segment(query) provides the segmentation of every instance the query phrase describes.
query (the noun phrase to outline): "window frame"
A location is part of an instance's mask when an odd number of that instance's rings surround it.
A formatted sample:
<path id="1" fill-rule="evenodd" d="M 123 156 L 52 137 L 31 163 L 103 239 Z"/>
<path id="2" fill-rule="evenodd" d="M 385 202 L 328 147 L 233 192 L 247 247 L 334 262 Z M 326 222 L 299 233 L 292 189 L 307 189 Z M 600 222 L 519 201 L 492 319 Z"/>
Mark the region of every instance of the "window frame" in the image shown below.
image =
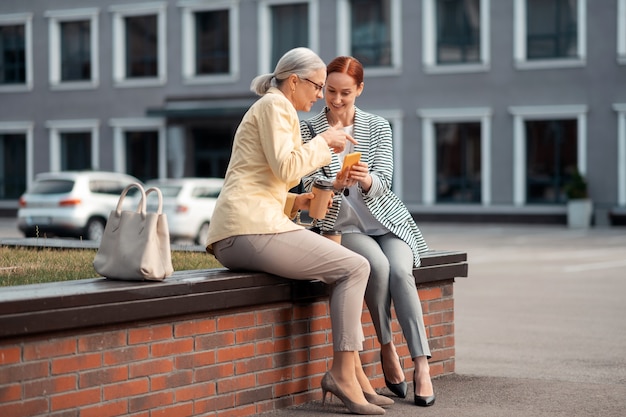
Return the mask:
<path id="1" fill-rule="evenodd" d="M 157 132 L 159 149 L 158 158 L 158 178 L 162 179 L 167 177 L 167 149 L 166 120 L 159 118 L 115 118 L 110 120 L 109 124 L 113 130 L 113 168 L 115 172 L 127 173 L 126 160 L 126 148 L 124 142 L 126 132 L 153 130 Z"/>
<path id="2" fill-rule="evenodd" d="M 34 179 L 34 164 L 33 160 L 34 156 L 34 123 L 30 121 L 0 121 L 0 134 L 24 134 L 26 138 L 26 186 L 29 187 L 32 183 Z"/>
<path id="3" fill-rule="evenodd" d="M 52 88 L 56 90 L 79 89 L 93 89 L 98 87 L 99 83 L 99 8 L 88 8 L 81 9 L 50 11 L 45 12 L 44 16 L 49 19 L 48 29 L 49 37 L 49 51 L 50 55 L 49 64 L 49 82 Z M 89 21 L 90 27 L 90 46 L 91 80 L 71 81 L 63 81 L 61 78 L 62 67 L 61 56 L 61 23 L 84 21 Z"/>
<path id="4" fill-rule="evenodd" d="M 436 22 L 436 0 L 423 0 L 422 5 L 422 63 L 424 72 L 428 74 L 441 74 L 460 73 L 485 72 L 490 70 L 490 35 L 491 31 L 490 26 L 490 0 L 480 0 L 480 61 L 476 63 L 448 64 L 438 64 L 436 58 L 437 31 Z"/>
<path id="5" fill-rule="evenodd" d="M 319 0 L 258 0 L 258 63 L 259 73 L 269 73 L 273 71 L 271 60 L 271 47 L 272 43 L 271 34 L 271 7 L 278 5 L 300 4 L 304 3 L 308 4 L 309 43 L 308 48 L 314 51 L 319 51 Z"/>
<path id="6" fill-rule="evenodd" d="M 33 89 L 33 46 L 32 25 L 33 13 L 19 13 L 17 14 L 8 14 L 0 15 L 0 26 L 19 25 L 24 25 L 25 41 L 25 54 L 26 78 L 24 84 L 0 84 L 0 93 L 9 92 L 7 93 L 30 91 Z"/>
<path id="7" fill-rule="evenodd" d="M 587 119 L 588 105 L 556 105 L 554 106 L 513 106 L 509 107 L 509 112 L 513 117 L 513 202 L 514 206 L 522 206 L 526 205 L 526 178 L 527 174 L 526 165 L 526 145 L 525 122 L 532 120 L 547 120 L 568 118 L 577 120 L 577 153 L 578 157 L 577 164 L 578 169 L 582 175 L 586 175 L 587 167 Z"/>
<path id="8" fill-rule="evenodd" d="M 49 161 L 50 171 L 57 172 L 61 170 L 61 135 L 64 133 L 83 133 L 88 132 L 91 136 L 91 153 L 90 157 L 92 170 L 99 170 L 99 135 L 100 121 L 97 119 L 82 119 L 80 120 L 52 120 L 46 121 L 45 126 L 49 131 L 48 135 L 49 139 Z"/>
<path id="9" fill-rule="evenodd" d="M 370 77 L 395 75 L 399 75 L 402 71 L 403 60 L 402 59 L 402 12 L 401 10 L 402 4 L 401 0 L 390 0 L 391 9 L 390 13 L 391 19 L 391 26 L 390 30 L 391 40 L 391 58 L 392 62 L 391 66 L 381 67 L 364 67 L 364 73 L 366 77 Z M 337 14 L 337 45 L 338 55 L 351 55 L 351 13 L 349 0 L 336 0 Z"/>
<path id="10" fill-rule="evenodd" d="M 234 82 L 238 80 L 240 76 L 240 35 L 239 2 L 235 0 L 226 0 L 213 2 L 209 4 L 201 0 L 188 0 L 179 2 L 178 5 L 181 9 L 182 37 L 181 35 L 182 45 L 182 70 L 183 80 L 185 84 L 218 84 L 228 82 Z M 196 51 L 195 32 L 196 26 L 194 17 L 196 12 L 201 12 L 220 11 L 227 10 L 229 14 L 229 52 L 230 69 L 229 73 L 210 75 L 198 75 L 195 73 L 196 61 Z"/>
<path id="11" fill-rule="evenodd" d="M 613 108 L 617 113 L 617 120 L 618 124 L 617 133 L 617 149 L 618 185 L 618 205 L 621 207 L 626 207 L 626 103 L 613 103 Z"/>
<path id="12" fill-rule="evenodd" d="M 166 15 L 167 3 L 163 2 L 110 6 L 109 11 L 113 14 L 112 21 L 113 42 L 112 46 L 113 54 L 113 78 L 115 87 L 129 87 L 164 86 L 167 80 L 167 48 Z M 157 19 L 157 33 L 158 37 L 157 52 L 157 77 L 135 78 L 127 78 L 126 73 L 126 26 L 124 21 L 126 17 L 141 16 L 147 15 L 156 15 Z"/>
<path id="13" fill-rule="evenodd" d="M 435 124 L 440 122 L 455 123 L 478 122 L 481 126 L 481 200 L 480 205 L 485 206 L 490 205 L 492 200 L 491 191 L 491 144 L 492 140 L 491 127 L 493 112 L 491 108 L 485 107 L 470 108 L 426 109 L 418 109 L 417 114 L 422 120 L 422 178 L 423 204 L 428 206 L 445 204 L 436 202 L 436 148 Z M 467 206 L 476 206 L 476 203 L 462 203 Z"/>
<path id="14" fill-rule="evenodd" d="M 573 58 L 536 59 L 530 60 L 526 59 L 527 51 L 527 29 L 526 25 L 527 15 L 527 0 L 514 0 L 514 65 L 516 69 L 521 70 L 546 69 L 549 68 L 564 68 L 581 67 L 586 65 L 587 45 L 587 0 L 576 0 L 577 8 L 577 33 L 578 37 L 577 50 L 577 57 Z"/>
<path id="15" fill-rule="evenodd" d="M 621 65 L 626 65 L 626 0 L 618 0 L 617 7 L 617 63 Z"/>

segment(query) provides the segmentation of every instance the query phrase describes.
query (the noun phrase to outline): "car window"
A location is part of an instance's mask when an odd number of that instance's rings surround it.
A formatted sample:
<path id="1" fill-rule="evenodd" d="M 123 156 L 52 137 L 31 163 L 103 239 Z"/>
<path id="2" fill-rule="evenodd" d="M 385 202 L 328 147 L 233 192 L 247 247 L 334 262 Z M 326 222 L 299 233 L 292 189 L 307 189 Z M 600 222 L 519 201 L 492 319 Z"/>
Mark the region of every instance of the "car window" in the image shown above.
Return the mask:
<path id="1" fill-rule="evenodd" d="M 192 191 L 192 196 L 196 198 L 216 198 L 218 197 L 221 190 L 219 188 L 205 187 L 197 187 Z"/>
<path id="2" fill-rule="evenodd" d="M 127 184 L 114 180 L 106 180 L 98 179 L 96 180 L 91 180 L 89 184 L 90 191 L 94 193 L 120 195 L 122 191 L 123 191 Z"/>
<path id="3" fill-rule="evenodd" d="M 54 194 L 69 193 L 73 188 L 74 184 L 74 180 L 62 180 L 39 180 L 34 182 L 32 187 L 29 191 L 29 193 L 36 194 Z"/>
<path id="4" fill-rule="evenodd" d="M 175 197 L 178 195 L 182 188 L 181 186 L 167 185 L 155 185 L 156 187 L 160 189 L 163 196 L 164 197 Z"/>

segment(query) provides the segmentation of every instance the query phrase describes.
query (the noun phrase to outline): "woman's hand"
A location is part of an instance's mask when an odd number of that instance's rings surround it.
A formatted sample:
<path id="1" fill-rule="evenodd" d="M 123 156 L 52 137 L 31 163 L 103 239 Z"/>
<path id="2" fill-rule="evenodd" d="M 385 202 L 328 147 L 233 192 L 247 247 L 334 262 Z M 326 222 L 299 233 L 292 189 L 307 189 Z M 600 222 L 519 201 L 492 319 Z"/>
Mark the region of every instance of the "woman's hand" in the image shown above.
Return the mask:
<path id="1" fill-rule="evenodd" d="M 336 125 L 332 126 L 324 132 L 319 135 L 324 138 L 328 145 L 335 153 L 339 153 L 344 150 L 346 145 L 346 141 L 349 141 L 357 145 L 357 141 L 350 135 L 346 133 L 343 129 L 341 124 L 337 123 Z"/>
<path id="2" fill-rule="evenodd" d="M 310 203 L 314 196 L 315 195 L 311 192 L 306 193 L 298 194 L 295 199 L 294 204 L 294 208 L 298 210 L 310 210 Z M 331 192 L 327 205 L 330 208 L 333 202 L 333 196 Z"/>
<path id="3" fill-rule="evenodd" d="M 350 187 L 358 182 L 364 192 L 368 192 L 372 184 L 372 178 L 369 172 L 367 162 L 360 161 L 352 166 L 345 177 L 341 177 L 338 173 L 334 183 L 335 188 L 339 190 Z"/>
<path id="4" fill-rule="evenodd" d="M 310 202 L 314 197 L 313 193 L 309 192 L 307 193 L 298 194 L 295 199 L 294 204 L 294 208 L 297 210 L 309 210 L 310 204 Z"/>

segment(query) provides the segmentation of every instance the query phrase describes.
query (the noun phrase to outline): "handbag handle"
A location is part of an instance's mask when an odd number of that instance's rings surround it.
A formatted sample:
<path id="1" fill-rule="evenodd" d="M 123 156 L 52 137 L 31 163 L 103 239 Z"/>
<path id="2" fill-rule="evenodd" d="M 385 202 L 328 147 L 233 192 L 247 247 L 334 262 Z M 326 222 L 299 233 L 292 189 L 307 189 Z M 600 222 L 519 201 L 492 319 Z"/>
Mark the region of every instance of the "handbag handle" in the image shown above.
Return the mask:
<path id="1" fill-rule="evenodd" d="M 137 188 L 141 194 L 141 198 L 138 204 L 136 211 L 137 213 L 141 213 L 145 218 L 146 210 L 146 193 L 143 188 L 141 184 L 137 183 L 132 183 L 125 187 L 125 188 L 122 192 L 119 199 L 118 203 L 116 207 L 116 213 L 118 217 L 121 216 L 122 208 L 123 201 L 130 189 Z"/>
<path id="2" fill-rule="evenodd" d="M 162 210 L 163 200 L 162 193 L 160 189 L 156 187 L 149 187 L 145 192 L 146 199 L 149 193 L 154 192 L 156 193 L 158 197 L 158 201 L 157 214 L 162 214 Z M 145 209 L 145 202 L 144 204 L 144 211 Z"/>

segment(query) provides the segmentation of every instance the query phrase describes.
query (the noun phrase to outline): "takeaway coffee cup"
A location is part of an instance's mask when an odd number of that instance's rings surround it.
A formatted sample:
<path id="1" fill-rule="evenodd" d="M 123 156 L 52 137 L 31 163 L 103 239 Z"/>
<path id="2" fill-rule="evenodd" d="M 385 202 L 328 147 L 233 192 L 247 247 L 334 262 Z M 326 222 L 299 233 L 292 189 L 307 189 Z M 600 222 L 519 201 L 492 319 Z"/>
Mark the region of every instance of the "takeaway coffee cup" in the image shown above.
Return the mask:
<path id="1" fill-rule="evenodd" d="M 333 192 L 333 182 L 318 178 L 314 180 L 312 187 L 312 193 L 314 194 L 314 198 L 310 201 L 309 216 L 315 219 L 322 219 L 325 217 L 328 207 L 328 202 L 332 196 Z"/>
<path id="2" fill-rule="evenodd" d="M 335 230 L 322 230 L 321 235 L 341 245 L 341 241 L 342 235 L 341 231 Z"/>

